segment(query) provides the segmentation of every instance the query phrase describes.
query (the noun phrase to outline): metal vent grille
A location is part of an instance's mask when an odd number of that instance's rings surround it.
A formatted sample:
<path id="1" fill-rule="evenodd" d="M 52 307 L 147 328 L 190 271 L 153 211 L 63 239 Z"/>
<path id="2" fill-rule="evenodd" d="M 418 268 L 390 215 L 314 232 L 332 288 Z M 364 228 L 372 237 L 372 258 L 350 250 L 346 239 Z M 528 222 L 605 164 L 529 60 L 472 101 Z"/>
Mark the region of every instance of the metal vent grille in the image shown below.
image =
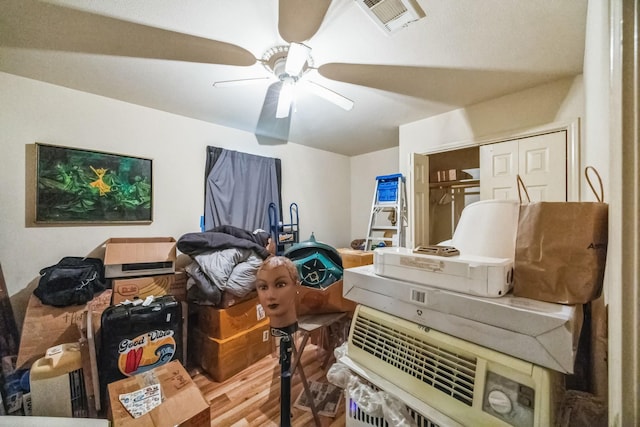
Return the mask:
<path id="1" fill-rule="evenodd" d="M 399 0 L 363 0 L 364 3 L 383 24 L 386 24 L 396 19 L 408 11 L 404 4 Z"/>
<path id="2" fill-rule="evenodd" d="M 476 368 L 476 358 L 453 352 L 437 344 L 430 343 L 421 338 L 411 336 L 406 333 L 371 319 L 365 318 L 361 312 L 354 320 L 353 331 L 350 344 L 364 351 L 388 365 L 423 382 L 434 389 L 451 397 L 467 405 L 472 406 L 474 391 L 474 384 Z"/>
<path id="3" fill-rule="evenodd" d="M 350 397 L 346 397 L 347 408 L 346 413 L 346 427 L 372 426 L 375 427 L 391 427 L 387 421 L 384 418 L 373 416 L 360 409 L 356 402 L 353 401 Z M 418 427 L 441 427 L 410 407 L 406 406 L 408 413 L 415 422 Z M 376 390 L 380 390 L 378 388 L 372 385 L 368 385 Z"/>

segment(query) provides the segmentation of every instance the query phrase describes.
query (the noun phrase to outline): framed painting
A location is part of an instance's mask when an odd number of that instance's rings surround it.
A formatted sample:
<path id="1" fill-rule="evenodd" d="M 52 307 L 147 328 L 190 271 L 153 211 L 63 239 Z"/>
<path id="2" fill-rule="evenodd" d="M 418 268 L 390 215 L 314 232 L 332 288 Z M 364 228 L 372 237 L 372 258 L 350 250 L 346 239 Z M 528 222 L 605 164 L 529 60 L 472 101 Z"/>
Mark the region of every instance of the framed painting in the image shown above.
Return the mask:
<path id="1" fill-rule="evenodd" d="M 71 224 L 75 223 L 94 224 L 129 223 L 151 223 L 153 202 L 152 160 L 144 158 L 73 148 L 36 143 L 36 183 L 35 222 L 42 224 Z"/>

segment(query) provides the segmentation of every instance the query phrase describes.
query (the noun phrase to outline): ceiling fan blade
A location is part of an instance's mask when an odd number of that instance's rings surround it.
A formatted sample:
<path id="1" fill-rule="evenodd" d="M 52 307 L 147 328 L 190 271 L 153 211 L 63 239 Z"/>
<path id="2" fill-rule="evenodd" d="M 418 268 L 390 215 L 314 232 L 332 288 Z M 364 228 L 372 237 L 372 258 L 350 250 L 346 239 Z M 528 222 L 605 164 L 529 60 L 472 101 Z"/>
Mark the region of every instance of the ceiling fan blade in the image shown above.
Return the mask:
<path id="1" fill-rule="evenodd" d="M 288 142 L 291 120 L 291 114 L 287 114 L 287 117 L 277 118 L 276 115 L 277 107 L 283 82 L 277 81 L 269 86 L 263 104 L 262 108 L 256 128 L 255 135 L 259 143 L 271 145 L 278 144 L 284 144 Z"/>
<path id="2" fill-rule="evenodd" d="M 256 58 L 247 50 L 232 44 L 131 22 L 61 6 L 32 0 L 10 0 L 3 3 L 3 10 L 0 16 L 0 45 L 21 48 L 63 51 L 118 56 L 147 58 L 215 64 L 242 66 L 254 65 Z"/>
<path id="3" fill-rule="evenodd" d="M 307 80 L 302 82 L 299 82 L 299 84 L 304 84 L 304 87 L 314 94 L 323 98 L 342 108 L 347 111 L 350 111 L 353 107 L 354 103 L 351 99 L 347 98 L 340 94 L 334 91 L 312 81 Z"/>
<path id="4" fill-rule="evenodd" d="M 288 42 L 303 42 L 313 37 L 320 27 L 331 3 L 331 0 L 279 0 L 279 16 L 278 27 L 279 33 L 284 40 Z"/>
<path id="5" fill-rule="evenodd" d="M 215 87 L 231 87 L 247 85 L 272 80 L 274 79 L 271 77 L 258 77 L 256 78 L 240 79 L 221 81 L 214 82 L 213 85 Z"/>
<path id="6" fill-rule="evenodd" d="M 494 97 L 498 94 L 506 94 L 510 93 L 569 76 L 565 73 L 538 73 L 522 71 L 465 69 L 386 65 L 362 64 L 330 63 L 319 66 L 318 71 L 325 78 L 373 88 L 451 105 L 467 106 Z"/>

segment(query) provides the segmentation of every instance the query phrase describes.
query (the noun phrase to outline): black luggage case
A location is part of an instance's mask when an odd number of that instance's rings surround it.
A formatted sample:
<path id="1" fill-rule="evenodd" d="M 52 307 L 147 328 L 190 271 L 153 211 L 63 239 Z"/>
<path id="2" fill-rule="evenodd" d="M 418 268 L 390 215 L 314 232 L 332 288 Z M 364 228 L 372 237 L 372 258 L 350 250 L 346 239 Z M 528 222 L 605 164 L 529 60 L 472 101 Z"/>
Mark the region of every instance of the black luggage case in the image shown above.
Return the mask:
<path id="1" fill-rule="evenodd" d="M 145 372 L 176 359 L 183 363 L 182 314 L 182 305 L 172 296 L 168 295 L 156 298 L 148 305 L 121 304 L 109 307 L 103 312 L 101 320 L 99 363 L 99 372 L 102 400 L 105 404 L 109 400 L 106 391 L 109 383 L 137 374 Z"/>

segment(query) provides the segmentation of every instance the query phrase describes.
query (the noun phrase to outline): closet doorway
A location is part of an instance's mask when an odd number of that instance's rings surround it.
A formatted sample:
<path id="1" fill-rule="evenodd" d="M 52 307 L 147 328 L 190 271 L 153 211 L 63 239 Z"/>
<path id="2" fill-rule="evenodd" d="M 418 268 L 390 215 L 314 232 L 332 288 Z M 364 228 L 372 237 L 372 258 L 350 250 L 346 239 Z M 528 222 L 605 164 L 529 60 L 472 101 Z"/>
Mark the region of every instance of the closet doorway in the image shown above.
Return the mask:
<path id="1" fill-rule="evenodd" d="M 436 150 L 412 154 L 410 169 L 412 176 L 408 181 L 409 207 L 409 230 L 407 234 L 412 238 L 411 247 L 427 244 L 437 244 L 451 238 L 463 208 L 474 201 L 496 198 L 518 200 L 516 175 L 520 173 L 533 201 L 558 200 L 579 201 L 579 119 L 569 123 L 552 124 L 539 128 L 502 137 L 441 147 Z"/>

